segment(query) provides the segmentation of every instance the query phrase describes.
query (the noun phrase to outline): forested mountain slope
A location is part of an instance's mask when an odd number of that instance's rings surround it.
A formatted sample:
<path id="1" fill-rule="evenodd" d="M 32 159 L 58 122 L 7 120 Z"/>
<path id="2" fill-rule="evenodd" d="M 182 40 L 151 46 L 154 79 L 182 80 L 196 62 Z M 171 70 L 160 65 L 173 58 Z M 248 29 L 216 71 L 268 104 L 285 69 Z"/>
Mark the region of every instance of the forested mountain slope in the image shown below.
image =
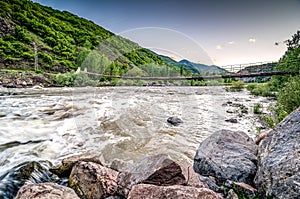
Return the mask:
<path id="1" fill-rule="evenodd" d="M 0 3 L 0 68 L 30 70 L 34 69 L 35 61 L 34 45 L 36 45 L 38 62 L 38 69 L 49 72 L 65 72 L 73 69 L 76 70 L 79 66 L 86 67 L 97 72 L 105 71 L 109 73 L 115 73 L 119 75 L 126 72 L 134 67 L 148 64 L 167 65 L 157 56 L 150 51 L 139 46 L 135 43 L 110 32 L 90 21 L 79 17 L 66 11 L 60 11 L 34 3 L 28 0 L 2 0 Z M 101 62 L 101 68 L 99 68 Z"/>

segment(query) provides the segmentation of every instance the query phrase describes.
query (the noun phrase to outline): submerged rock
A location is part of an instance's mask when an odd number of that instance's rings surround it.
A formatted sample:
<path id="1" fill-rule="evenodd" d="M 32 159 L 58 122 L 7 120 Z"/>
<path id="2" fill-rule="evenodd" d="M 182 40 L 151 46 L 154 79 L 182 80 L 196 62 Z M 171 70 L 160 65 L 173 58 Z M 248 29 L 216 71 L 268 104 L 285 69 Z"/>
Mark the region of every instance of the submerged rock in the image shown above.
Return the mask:
<path id="1" fill-rule="evenodd" d="M 48 167 L 50 166 L 50 162 L 25 162 L 11 169 L 7 172 L 0 176 L 0 198 L 14 198 L 16 195 L 18 191 L 24 184 L 29 183 L 36 183 L 51 182 L 58 181 L 58 180 L 57 176 L 55 176 L 48 171 Z"/>
<path id="2" fill-rule="evenodd" d="M 73 189 L 63 186 L 53 183 L 43 183 L 39 184 L 32 184 L 24 185 L 18 192 L 16 199 L 46 199 L 44 198 L 51 199 L 79 199 L 79 198 L 76 194 Z"/>
<path id="3" fill-rule="evenodd" d="M 267 135 L 260 145 L 258 153 L 258 170 L 255 179 L 255 183 L 259 191 L 263 193 L 265 197 L 270 196 L 274 198 L 300 198 L 300 124 L 300 107 L 293 112 L 279 124 L 275 128 L 274 130 Z"/>
<path id="4" fill-rule="evenodd" d="M 257 158 L 256 155 L 257 151 L 257 147 L 253 140 L 246 134 L 244 132 L 238 131 L 221 130 L 214 133 L 200 144 L 194 158 L 194 170 L 201 175 L 206 176 L 211 176 L 215 177 L 217 185 L 221 185 L 228 179 L 237 182 L 243 182 L 248 184 L 253 185 L 253 181 L 256 171 Z"/>
<path id="5" fill-rule="evenodd" d="M 172 198 L 177 199 L 175 198 L 186 199 L 222 199 L 222 197 L 214 192 L 208 189 L 204 188 L 198 188 L 187 186 L 178 185 L 168 186 L 159 186 L 147 184 L 140 184 L 133 186 L 133 187 L 129 194 L 128 199 L 161 199 Z"/>
<path id="6" fill-rule="evenodd" d="M 167 120 L 167 122 L 175 126 L 177 126 L 182 123 L 184 122 L 179 118 L 175 116 L 172 117 L 169 117 Z"/>
<path id="7" fill-rule="evenodd" d="M 129 191 L 135 184 L 139 184 L 143 183 L 146 184 L 150 184 L 162 186 L 177 185 L 186 184 L 186 180 L 183 174 L 180 166 L 166 155 L 162 154 L 150 156 L 143 159 L 134 166 L 128 173 L 124 173 L 120 174 L 119 184 L 124 187 L 122 195 L 127 196 Z"/>
<path id="8" fill-rule="evenodd" d="M 237 119 L 232 118 L 224 120 L 227 122 L 234 123 L 238 123 Z"/>
<path id="9" fill-rule="evenodd" d="M 118 172 L 114 170 L 107 168 L 95 163 L 91 162 L 78 162 L 73 168 L 71 174 L 69 178 L 69 184 L 71 188 L 73 188 L 80 198 L 95 198 L 100 199 L 105 198 L 111 196 L 117 195 L 118 186 L 117 181 L 118 176 Z"/>

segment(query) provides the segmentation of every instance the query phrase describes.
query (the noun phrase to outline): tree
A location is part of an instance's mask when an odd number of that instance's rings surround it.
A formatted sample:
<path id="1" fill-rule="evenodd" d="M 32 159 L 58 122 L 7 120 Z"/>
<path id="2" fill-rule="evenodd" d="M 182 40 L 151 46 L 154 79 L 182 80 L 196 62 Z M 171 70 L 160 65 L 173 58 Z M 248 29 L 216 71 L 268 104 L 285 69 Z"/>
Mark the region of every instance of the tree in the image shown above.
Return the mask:
<path id="1" fill-rule="evenodd" d="M 97 51 L 93 50 L 85 57 L 85 58 L 82 62 L 81 67 L 84 71 L 84 67 L 85 69 L 86 67 L 89 72 L 93 72 L 103 74 L 105 70 L 111 63 L 108 58 L 104 55 L 102 54 L 101 56 Z"/>

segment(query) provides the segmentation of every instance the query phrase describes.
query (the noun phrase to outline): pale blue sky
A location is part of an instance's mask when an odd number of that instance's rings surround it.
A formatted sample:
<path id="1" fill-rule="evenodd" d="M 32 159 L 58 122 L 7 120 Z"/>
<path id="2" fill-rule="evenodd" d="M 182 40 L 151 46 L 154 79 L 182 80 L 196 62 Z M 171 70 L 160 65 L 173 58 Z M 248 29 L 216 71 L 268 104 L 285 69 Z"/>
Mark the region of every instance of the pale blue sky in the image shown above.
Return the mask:
<path id="1" fill-rule="evenodd" d="M 282 56 L 286 49 L 284 44 L 276 46 L 273 44 L 288 39 L 298 30 L 300 30 L 300 0 L 254 0 L 250 1 L 236 0 L 209 0 L 205 1 L 201 0 L 195 1 L 187 0 L 183 1 L 175 0 L 154 0 L 150 1 L 132 0 L 114 0 L 106 1 L 84 0 L 35 0 L 35 2 L 61 10 L 66 10 L 80 16 L 91 20 L 109 30 L 117 34 L 119 34 L 157 52 L 171 56 L 178 60 L 184 58 L 192 61 L 223 66 L 231 64 L 238 64 L 263 61 L 276 61 Z"/>

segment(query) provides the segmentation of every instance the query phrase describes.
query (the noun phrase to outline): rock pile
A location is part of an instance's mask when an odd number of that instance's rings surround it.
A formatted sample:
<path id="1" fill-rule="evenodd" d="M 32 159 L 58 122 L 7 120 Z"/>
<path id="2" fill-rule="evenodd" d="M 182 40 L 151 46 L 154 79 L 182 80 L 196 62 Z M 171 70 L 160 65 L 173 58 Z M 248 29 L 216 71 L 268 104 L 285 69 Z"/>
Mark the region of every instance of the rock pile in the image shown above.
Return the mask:
<path id="1" fill-rule="evenodd" d="M 146 157 L 135 164 L 126 172 L 119 172 L 110 168 L 104 167 L 99 161 L 98 157 L 89 154 L 85 155 L 78 155 L 64 159 L 62 165 L 50 170 L 62 176 L 69 174 L 69 188 L 62 189 L 60 185 L 53 184 L 46 184 L 28 185 L 21 188 L 18 193 L 18 198 L 41 198 L 42 195 L 48 198 L 72 198 L 73 193 L 70 189 L 75 191 L 78 198 L 132 198 L 158 199 L 167 198 L 179 198 L 188 199 L 192 198 L 207 199 L 221 199 L 222 196 L 209 189 L 208 186 L 200 182 L 198 176 L 193 170 L 191 165 L 184 161 L 179 163 L 175 162 L 167 155 L 162 154 Z M 53 197 L 56 193 L 57 197 Z M 42 194 L 47 193 L 46 196 Z"/>
<path id="2" fill-rule="evenodd" d="M 61 166 L 51 169 L 52 172 L 62 177 L 68 177 L 70 188 L 51 183 L 44 183 L 33 185 L 25 185 L 18 192 L 17 199 L 28 198 L 74 198 L 121 199 L 125 198 L 136 199 L 154 199 L 173 198 L 188 199 L 195 198 L 199 199 L 244 198 L 300 198 L 300 113 L 300 107 L 279 123 L 274 130 L 259 138 L 259 146 L 249 137 L 245 133 L 238 131 L 221 130 L 214 133 L 200 144 L 195 156 L 193 168 L 185 161 L 178 163 L 174 161 L 167 155 L 162 154 L 146 157 L 133 165 L 128 171 L 117 171 L 102 165 L 98 156 L 90 154 L 78 155 L 64 159 Z"/>

